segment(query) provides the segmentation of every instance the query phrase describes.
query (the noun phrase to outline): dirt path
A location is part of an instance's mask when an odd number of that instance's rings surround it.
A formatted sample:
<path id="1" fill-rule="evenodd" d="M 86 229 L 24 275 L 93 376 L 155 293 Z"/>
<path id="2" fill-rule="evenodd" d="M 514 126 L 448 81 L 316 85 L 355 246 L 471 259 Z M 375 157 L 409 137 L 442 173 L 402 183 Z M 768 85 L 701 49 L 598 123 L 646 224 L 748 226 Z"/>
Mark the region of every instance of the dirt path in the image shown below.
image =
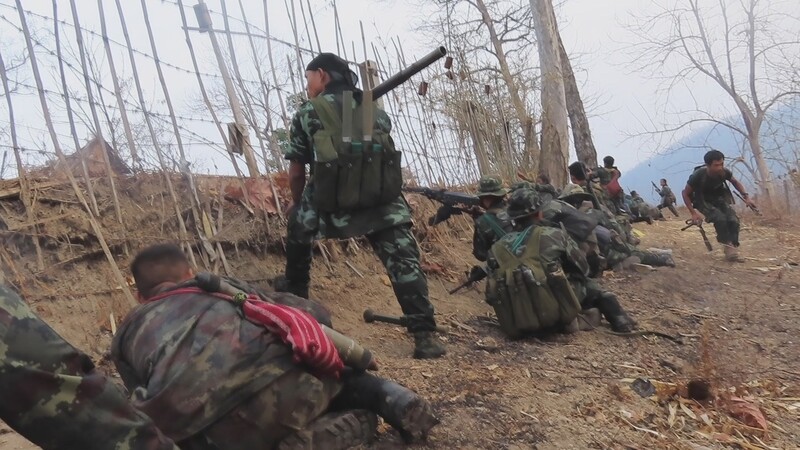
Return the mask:
<path id="1" fill-rule="evenodd" d="M 448 357 L 438 361 L 411 360 L 412 343 L 401 329 L 385 325 L 365 325 L 360 319 L 364 307 L 395 315 L 399 310 L 378 261 L 369 253 L 334 255 L 334 272 L 315 261 L 313 295 L 331 307 L 337 327 L 357 338 L 380 355 L 381 373 L 417 389 L 433 402 L 442 419 L 426 448 L 530 449 L 645 448 L 703 449 L 708 448 L 799 448 L 800 438 L 800 320 L 800 227 L 780 228 L 750 225 L 742 231 L 742 251 L 747 260 L 739 265 L 723 262 L 719 248 L 709 255 L 696 231 L 678 232 L 681 223 L 675 220 L 636 227 L 644 233 L 642 247 L 672 247 L 678 267 L 645 273 L 608 273 L 603 284 L 616 293 L 643 329 L 655 330 L 681 338 L 682 344 L 653 336 L 621 337 L 599 330 L 541 340 L 506 341 L 494 326 L 478 288 L 450 297 L 446 292 L 472 263 L 466 233 L 428 234 L 422 243 L 430 269 L 444 273 L 431 277 L 431 295 L 442 323 L 450 327 Z M 80 313 L 86 304 L 36 303 L 37 310 L 69 339 L 98 355 L 108 343 L 107 333 L 100 337 L 81 323 Z M 684 386 L 692 379 L 707 380 L 718 397 L 711 403 L 662 396 L 661 401 L 641 397 L 631 389 L 631 382 L 638 377 Z M 763 432 L 734 419 L 730 411 L 743 403 L 730 398 L 741 397 L 764 412 L 769 431 Z M 258 262 L 245 258 L 232 261 L 245 278 L 257 278 L 282 267 L 278 257 Z M 34 448 L 12 432 L 0 430 L 0 449 Z M 396 434 L 384 432 L 373 448 L 401 448 Z M 745 406 L 742 419 L 758 427 L 758 417 L 747 415 Z M 364 278 L 343 263 L 346 259 Z M 57 309 L 64 317 L 55 320 Z"/>

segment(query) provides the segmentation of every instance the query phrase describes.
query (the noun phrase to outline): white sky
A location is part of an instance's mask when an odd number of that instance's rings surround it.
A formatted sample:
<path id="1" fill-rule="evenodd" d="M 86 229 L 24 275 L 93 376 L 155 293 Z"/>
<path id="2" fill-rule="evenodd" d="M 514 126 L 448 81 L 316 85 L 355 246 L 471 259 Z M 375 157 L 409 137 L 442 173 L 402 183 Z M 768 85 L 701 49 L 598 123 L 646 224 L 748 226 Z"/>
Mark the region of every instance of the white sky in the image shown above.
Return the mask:
<path id="1" fill-rule="evenodd" d="M 658 81 L 633 71 L 624 50 L 632 35 L 621 25 L 633 15 L 653 13 L 656 2 L 641 0 L 566 0 L 558 12 L 562 36 L 575 66 L 584 97 L 593 105 L 590 120 L 599 155 L 613 154 L 622 169 L 630 168 L 660 149 L 655 142 L 625 139 L 630 135 L 654 126 L 648 120 L 663 120 L 664 103 L 668 101 L 672 109 L 691 108 L 696 103 L 709 106 L 710 111 L 730 111 L 729 101 L 720 89 L 704 81 L 676 91 L 667 99 L 657 95 Z M 378 42 L 378 29 L 384 37 L 399 36 L 409 59 L 420 56 L 442 43 L 428 42 L 414 31 L 427 12 L 417 6 L 398 0 L 337 0 L 348 56 L 352 59 L 351 42 L 355 42 L 359 61 L 363 55 L 358 21 L 363 21 L 367 42 Z M 147 0 L 161 58 L 182 67 L 191 68 L 175 0 Z M 187 110 L 199 96 L 195 77 L 165 67 L 173 101 L 181 114 L 195 117 L 204 114 Z M 38 97 L 29 94 L 13 96 L 22 126 L 31 127 L 20 132 L 27 143 L 40 142 L 44 123 L 38 118 Z M 310 0 L 323 50 L 336 51 L 331 0 Z M 138 0 L 123 0 L 135 48 L 151 53 Z M 269 0 L 272 34 L 288 41 L 294 40 L 283 1 Z M 162 98 L 152 61 L 137 55 L 137 60 L 149 101 Z M 0 19 L 0 48 L 6 57 L 20 50 L 24 44 L 15 28 Z M 218 73 L 206 35 L 192 31 L 193 42 L 198 51 L 202 72 Z M 100 31 L 95 0 L 77 0 L 83 27 Z M 58 89 L 56 60 L 37 48 L 46 84 L 52 89 Z M 112 40 L 123 41 L 113 0 L 102 0 L 110 24 Z M 261 0 L 243 0 L 249 21 L 263 28 L 264 20 Z M 52 17 L 51 0 L 24 0 L 23 8 Z M 775 11 L 800 16 L 800 0 L 782 2 L 775 0 Z M 216 142 L 221 140 L 213 125 L 200 123 L 190 128 L 196 133 Z M 0 0 L 0 15 L 15 24 L 20 22 L 11 0 Z M 130 65 L 123 50 L 114 46 L 117 69 L 127 72 Z M 72 148 L 62 110 L 56 107 L 55 114 L 61 114 L 62 147 Z M 249 49 L 245 38 L 237 38 L 236 43 L 240 61 L 248 58 Z M 68 0 L 58 0 L 59 16 L 72 23 Z M 52 29 L 52 23 L 40 18 L 29 17 L 31 28 Z M 237 0 L 227 0 L 229 14 L 237 17 L 241 15 Z M 189 25 L 196 26 L 191 7 L 197 0 L 185 0 Z M 75 42 L 74 29 L 68 26 L 61 29 L 65 40 Z M 219 0 L 208 0 L 209 9 L 220 11 Z M 82 80 L 76 77 L 70 81 L 74 89 L 81 89 Z M 221 17 L 213 16 L 215 28 L 223 28 Z M 1 105 L 0 120 L 7 121 L 5 105 Z M 304 31 L 300 29 L 303 46 L 309 46 Z M 90 37 L 97 48 L 102 55 L 100 40 Z M 241 23 L 231 22 L 232 29 L 243 30 Z M 209 171 L 219 158 L 209 157 L 214 163 L 204 165 Z M 160 111 L 167 112 L 162 103 L 153 106 Z M 107 93 L 105 103 L 114 103 L 113 97 Z M 104 86 L 111 88 L 111 80 L 104 80 Z M 33 78 L 29 76 L 24 81 L 33 85 Z M 300 0 L 294 0 L 299 15 Z M 51 39 L 45 30 L 39 36 Z M 672 141 L 660 142 L 665 147 Z"/>

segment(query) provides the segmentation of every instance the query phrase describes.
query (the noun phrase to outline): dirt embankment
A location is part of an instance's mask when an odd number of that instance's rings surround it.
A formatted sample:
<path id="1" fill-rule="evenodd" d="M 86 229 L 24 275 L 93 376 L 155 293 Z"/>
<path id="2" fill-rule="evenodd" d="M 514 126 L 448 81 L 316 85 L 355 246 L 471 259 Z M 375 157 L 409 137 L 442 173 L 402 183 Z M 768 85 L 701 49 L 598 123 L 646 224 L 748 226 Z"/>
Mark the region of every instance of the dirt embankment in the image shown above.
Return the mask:
<path id="1" fill-rule="evenodd" d="M 464 217 L 433 229 L 423 224 L 434 208 L 428 200 L 411 196 L 419 217 L 417 231 L 439 322 L 449 327 L 447 357 L 436 361 L 411 360 L 412 342 L 402 329 L 386 325 L 366 325 L 360 318 L 365 307 L 387 314 L 400 314 L 381 264 L 360 241 L 327 242 L 314 261 L 311 295 L 332 308 L 336 327 L 357 338 L 380 356 L 382 374 L 414 387 L 433 402 L 443 421 L 430 438 L 429 448 L 565 449 L 608 448 L 797 448 L 800 438 L 800 346 L 796 345 L 800 331 L 800 267 L 800 227 L 776 223 L 746 223 L 742 235 L 744 264 L 724 263 L 719 247 L 709 255 L 695 231 L 678 232 L 682 223 L 676 220 L 636 226 L 645 234 L 642 247 L 671 247 L 679 267 L 644 273 L 607 273 L 602 283 L 618 295 L 643 329 L 659 331 L 678 338 L 680 342 L 653 336 L 620 337 L 603 330 L 549 338 L 506 341 L 496 328 L 491 310 L 482 300 L 482 285 L 453 296 L 446 295 L 473 262 L 470 252 L 471 226 Z M 71 195 L 63 188 L 41 192 L 37 213 L 46 269 L 39 271 L 22 207 L 15 199 L 0 202 L 4 224 L 2 266 L 7 278 L 22 290 L 34 310 L 67 339 L 99 360 L 110 343 L 110 313 L 118 322 L 128 309 L 87 222 Z M 218 229 L 211 243 L 221 245 L 232 274 L 260 284 L 283 269 L 280 221 L 266 221 L 229 202 L 220 201 L 220 192 L 210 188 L 202 194 Z M 125 236 L 116 221 L 109 198 L 102 196 L 102 222 L 113 251 L 125 273 L 131 253 L 152 242 L 178 239 L 179 229 L 168 195 L 150 179 L 120 181 Z M 688 400 L 685 387 L 691 380 L 707 381 L 714 396 L 712 400 Z M 31 445 L 8 430 L 0 432 L 0 449 L 28 449 Z M 384 432 L 373 448 L 401 448 L 396 434 Z M 637 389 L 658 388 L 653 398 L 641 397 L 631 386 L 638 377 Z M 182 211 L 190 229 L 193 225 L 187 203 Z M 209 262 L 209 268 L 224 271 L 223 264 Z"/>

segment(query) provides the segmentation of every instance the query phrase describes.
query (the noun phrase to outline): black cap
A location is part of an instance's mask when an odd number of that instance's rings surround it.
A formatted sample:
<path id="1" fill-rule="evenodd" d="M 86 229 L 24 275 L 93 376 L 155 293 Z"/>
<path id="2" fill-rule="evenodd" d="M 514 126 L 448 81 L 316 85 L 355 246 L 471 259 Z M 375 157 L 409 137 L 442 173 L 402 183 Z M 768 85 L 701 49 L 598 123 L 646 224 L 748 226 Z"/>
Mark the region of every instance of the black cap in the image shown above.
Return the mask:
<path id="1" fill-rule="evenodd" d="M 354 71 L 350 70 L 348 63 L 340 57 L 332 53 L 320 53 L 307 64 L 306 71 L 311 71 L 321 69 L 330 74 L 334 80 L 341 80 L 352 87 L 356 86 L 358 82 L 358 77 Z M 337 73 L 341 77 L 336 77 Z"/>

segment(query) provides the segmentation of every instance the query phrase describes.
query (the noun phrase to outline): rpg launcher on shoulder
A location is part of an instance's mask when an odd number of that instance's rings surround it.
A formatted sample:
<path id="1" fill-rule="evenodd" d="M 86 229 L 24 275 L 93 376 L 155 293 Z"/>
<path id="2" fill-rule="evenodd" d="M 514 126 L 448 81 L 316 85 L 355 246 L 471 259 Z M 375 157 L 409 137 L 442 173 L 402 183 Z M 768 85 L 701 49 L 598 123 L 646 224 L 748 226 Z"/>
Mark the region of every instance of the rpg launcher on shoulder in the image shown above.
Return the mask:
<path id="1" fill-rule="evenodd" d="M 388 79 L 381 83 L 372 90 L 372 94 L 373 100 L 376 100 L 406 81 L 447 54 L 446 48 L 441 46 L 428 54 L 419 60 L 413 63 L 408 67 L 395 74 Z"/>
<path id="2" fill-rule="evenodd" d="M 479 206 L 479 198 L 475 196 L 465 193 L 433 189 L 425 187 L 402 187 L 403 192 L 416 193 L 442 204 L 434 216 L 429 219 L 428 224 L 434 226 L 449 219 L 453 215 L 457 215 L 466 213 L 476 217 L 481 214 L 474 208 Z"/>
<path id="3" fill-rule="evenodd" d="M 458 286 L 448 292 L 448 293 L 452 295 L 464 288 L 469 286 L 476 282 L 480 281 L 487 277 L 488 271 L 485 266 L 473 266 L 469 272 L 467 280 Z"/>

